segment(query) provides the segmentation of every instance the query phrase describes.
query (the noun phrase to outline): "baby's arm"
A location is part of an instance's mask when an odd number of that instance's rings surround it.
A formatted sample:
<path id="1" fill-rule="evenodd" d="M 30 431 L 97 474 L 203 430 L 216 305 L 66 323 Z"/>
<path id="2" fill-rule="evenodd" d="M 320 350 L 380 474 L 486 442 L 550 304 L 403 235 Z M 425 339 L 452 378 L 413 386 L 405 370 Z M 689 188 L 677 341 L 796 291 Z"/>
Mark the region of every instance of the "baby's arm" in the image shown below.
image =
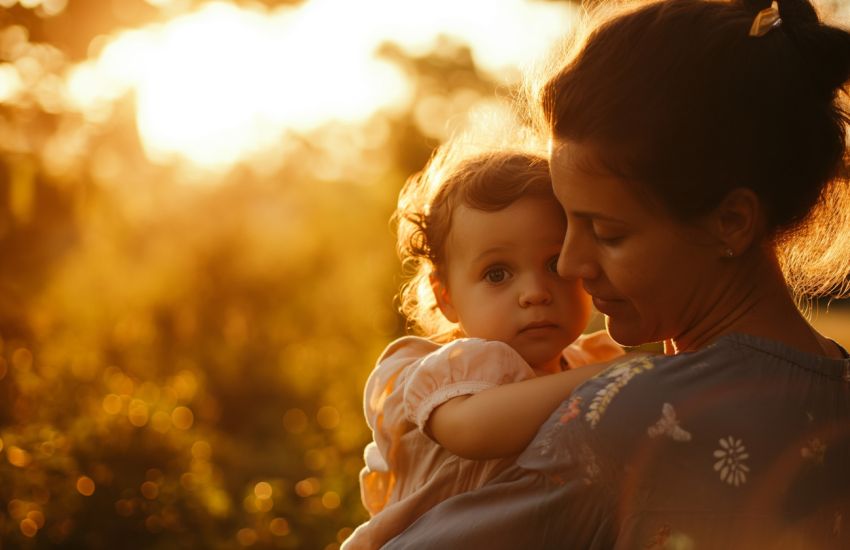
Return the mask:
<path id="1" fill-rule="evenodd" d="M 523 451 L 548 417 L 577 386 L 605 369 L 609 363 L 600 363 L 549 375 L 493 387 L 472 395 L 459 396 L 443 403 L 433 411 L 426 425 L 427 433 L 441 445 L 458 456 L 477 460 L 513 456 Z"/>

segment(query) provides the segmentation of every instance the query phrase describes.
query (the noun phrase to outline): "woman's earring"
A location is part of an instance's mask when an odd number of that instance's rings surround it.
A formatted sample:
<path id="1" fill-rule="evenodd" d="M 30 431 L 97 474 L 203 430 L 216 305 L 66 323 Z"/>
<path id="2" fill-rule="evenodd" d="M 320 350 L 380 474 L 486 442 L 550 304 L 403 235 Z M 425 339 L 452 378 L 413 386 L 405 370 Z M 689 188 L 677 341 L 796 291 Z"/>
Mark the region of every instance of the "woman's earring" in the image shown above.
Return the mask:
<path id="1" fill-rule="evenodd" d="M 727 247 L 724 251 L 725 256 L 728 258 L 733 258 L 735 254 L 734 253 L 734 252 L 731 248 Z"/>

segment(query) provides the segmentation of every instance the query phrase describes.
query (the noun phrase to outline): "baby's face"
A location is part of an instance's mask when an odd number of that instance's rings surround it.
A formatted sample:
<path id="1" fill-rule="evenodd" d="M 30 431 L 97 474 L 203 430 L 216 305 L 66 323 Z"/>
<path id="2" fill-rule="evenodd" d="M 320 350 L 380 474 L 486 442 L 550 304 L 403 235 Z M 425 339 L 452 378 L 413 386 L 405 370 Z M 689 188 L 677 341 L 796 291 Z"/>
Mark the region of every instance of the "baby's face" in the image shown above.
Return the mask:
<path id="1" fill-rule="evenodd" d="M 447 275 L 444 310 L 449 319 L 459 323 L 466 336 L 502 341 L 510 345 L 535 369 L 547 370 L 559 360 L 561 351 L 581 334 L 589 319 L 590 301 L 578 279 L 565 279 L 558 276 L 556 266 L 566 228 L 565 215 L 556 200 L 537 197 L 523 197 L 501 211 L 489 212 L 461 206 L 455 210 L 447 246 Z"/>

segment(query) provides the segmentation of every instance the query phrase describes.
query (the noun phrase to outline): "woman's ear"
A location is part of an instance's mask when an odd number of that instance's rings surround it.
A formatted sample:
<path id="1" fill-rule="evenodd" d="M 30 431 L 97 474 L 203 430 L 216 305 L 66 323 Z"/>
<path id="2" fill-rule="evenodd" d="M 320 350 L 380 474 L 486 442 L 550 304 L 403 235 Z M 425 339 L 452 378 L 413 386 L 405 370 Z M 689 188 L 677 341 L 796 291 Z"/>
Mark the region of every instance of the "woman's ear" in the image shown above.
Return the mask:
<path id="1" fill-rule="evenodd" d="M 458 316 L 451 302 L 450 294 L 447 287 L 437 275 L 436 273 L 431 273 L 429 277 L 430 285 L 438 307 L 442 313 L 451 323 L 458 323 Z"/>
<path id="2" fill-rule="evenodd" d="M 724 197 L 711 215 L 712 223 L 712 231 L 722 247 L 719 255 L 730 258 L 739 256 L 747 251 L 751 246 L 763 234 L 765 225 L 764 214 L 761 202 L 755 192 L 748 188 L 740 187 L 732 190 Z"/>

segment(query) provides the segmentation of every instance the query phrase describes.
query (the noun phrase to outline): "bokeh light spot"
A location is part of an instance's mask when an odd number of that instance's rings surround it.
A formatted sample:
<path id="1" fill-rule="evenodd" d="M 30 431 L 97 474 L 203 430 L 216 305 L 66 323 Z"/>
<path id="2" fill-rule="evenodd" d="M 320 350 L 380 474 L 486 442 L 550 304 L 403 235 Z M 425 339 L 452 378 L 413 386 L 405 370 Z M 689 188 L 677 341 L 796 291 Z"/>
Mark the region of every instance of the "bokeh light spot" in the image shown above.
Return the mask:
<path id="1" fill-rule="evenodd" d="M 296 434 L 304 433 L 308 425 L 308 418 L 306 414 L 303 410 L 296 408 L 287 410 L 283 418 L 284 427 L 289 433 Z"/>
<path id="2" fill-rule="evenodd" d="M 31 351 L 25 348 L 18 348 L 12 355 L 12 365 L 19 370 L 28 370 L 31 368 L 33 361 L 33 356 Z"/>
<path id="3" fill-rule="evenodd" d="M 29 518 L 24 518 L 20 523 L 20 530 L 25 536 L 30 538 L 35 537 L 38 531 L 38 526 L 35 521 Z"/>
<path id="4" fill-rule="evenodd" d="M 8 462 L 14 466 L 21 468 L 27 467 L 31 462 L 31 454 L 17 446 L 10 446 L 6 452 Z"/>
<path id="5" fill-rule="evenodd" d="M 55 444 L 51 441 L 45 441 L 40 444 L 39 448 L 42 454 L 46 456 L 52 456 L 55 452 Z"/>
<path id="6" fill-rule="evenodd" d="M 146 425 L 149 418 L 148 407 L 146 403 L 139 399 L 134 399 L 129 403 L 128 418 L 131 424 L 137 427 L 142 427 Z"/>
<path id="7" fill-rule="evenodd" d="M 172 424 L 171 417 L 166 413 L 162 411 L 158 411 L 153 414 L 150 421 L 153 429 L 161 433 L 165 433 L 171 429 Z"/>
<path id="8" fill-rule="evenodd" d="M 255 530 L 250 528 L 243 528 L 238 531 L 236 535 L 237 540 L 240 545 L 245 546 L 252 546 L 257 542 L 258 538 L 257 534 Z"/>
<path id="9" fill-rule="evenodd" d="M 198 388 L 198 382 L 194 373 L 188 370 L 182 370 L 174 379 L 172 383 L 173 388 L 179 398 L 185 400 L 189 400 L 193 398 Z"/>
<path id="10" fill-rule="evenodd" d="M 116 415 L 121 413 L 123 406 L 123 401 L 119 395 L 111 393 L 104 397 L 102 406 L 105 412 L 111 415 Z"/>
<path id="11" fill-rule="evenodd" d="M 96 486 L 94 481 L 90 477 L 86 476 L 80 476 L 77 480 L 76 485 L 77 491 L 84 496 L 90 496 L 94 494 Z"/>
<path id="12" fill-rule="evenodd" d="M 350 527 L 345 527 L 340 529 L 337 533 L 337 542 L 342 543 L 353 533 L 353 529 Z"/>
<path id="13" fill-rule="evenodd" d="M 276 536 L 285 536 L 290 533 L 290 529 L 288 521 L 285 519 L 280 517 L 276 517 L 271 520 L 269 525 L 269 529 L 272 534 Z"/>
<path id="14" fill-rule="evenodd" d="M 21 92 L 24 87 L 23 83 L 17 70 L 14 65 L 6 63 L 0 65 L 0 103 L 10 102 L 17 94 Z"/>
<path id="15" fill-rule="evenodd" d="M 131 516 L 134 512 L 135 506 L 131 499 L 121 499 L 116 502 L 115 507 L 116 511 L 119 515 L 123 517 L 127 517 Z"/>
<path id="16" fill-rule="evenodd" d="M 188 407 L 182 406 L 177 406 L 172 413 L 171 420 L 175 427 L 181 430 L 188 430 L 193 424 L 194 420 L 194 416 L 192 412 Z"/>
<path id="17" fill-rule="evenodd" d="M 163 527 L 163 521 L 161 517 L 157 515 L 149 515 L 145 520 L 145 526 L 148 531 L 152 533 L 158 533 L 162 531 Z"/>
<path id="18" fill-rule="evenodd" d="M 39 510 L 32 510 L 27 513 L 27 518 L 35 522 L 38 528 L 39 529 L 43 528 L 45 522 L 45 518 L 43 513 Z"/>
<path id="19" fill-rule="evenodd" d="M 273 489 L 270 483 L 264 481 L 256 484 L 254 488 L 254 493 L 257 498 L 262 499 L 268 499 L 272 497 Z"/>
<path id="20" fill-rule="evenodd" d="M 322 406 L 317 413 L 317 421 L 322 428 L 327 429 L 334 429 L 339 425 L 340 419 L 340 413 L 335 407 L 329 406 Z"/>
<path id="21" fill-rule="evenodd" d="M 262 513 L 269 512 L 274 506 L 274 500 L 270 498 L 266 499 L 256 499 L 256 507 L 258 512 L 264 512 Z"/>
<path id="22" fill-rule="evenodd" d="M 341 499 L 338 493 L 333 491 L 329 491 L 324 493 L 322 497 L 322 503 L 324 507 L 330 510 L 337 509 L 341 503 Z"/>
<path id="23" fill-rule="evenodd" d="M 295 487 L 295 491 L 298 496 L 306 498 L 315 494 L 320 490 L 320 483 L 318 479 L 314 477 L 310 477 L 296 483 Z"/>
<path id="24" fill-rule="evenodd" d="M 211 456 L 212 451 L 211 447 L 209 443 L 203 440 L 199 440 L 192 444 L 191 452 L 194 458 L 201 460 L 208 460 Z"/>
<path id="25" fill-rule="evenodd" d="M 312 470 L 318 471 L 324 468 L 327 464 L 327 460 L 324 451 L 317 449 L 311 449 L 306 452 L 304 461 L 306 466 Z"/>
<path id="26" fill-rule="evenodd" d="M 67 6 L 68 0 L 42 0 L 41 5 L 44 15 L 50 17 L 58 15 L 64 11 Z"/>
<path id="27" fill-rule="evenodd" d="M 140 490 L 145 499 L 152 500 L 156 499 L 159 494 L 159 489 L 156 483 L 150 481 L 146 481 L 141 484 Z"/>

